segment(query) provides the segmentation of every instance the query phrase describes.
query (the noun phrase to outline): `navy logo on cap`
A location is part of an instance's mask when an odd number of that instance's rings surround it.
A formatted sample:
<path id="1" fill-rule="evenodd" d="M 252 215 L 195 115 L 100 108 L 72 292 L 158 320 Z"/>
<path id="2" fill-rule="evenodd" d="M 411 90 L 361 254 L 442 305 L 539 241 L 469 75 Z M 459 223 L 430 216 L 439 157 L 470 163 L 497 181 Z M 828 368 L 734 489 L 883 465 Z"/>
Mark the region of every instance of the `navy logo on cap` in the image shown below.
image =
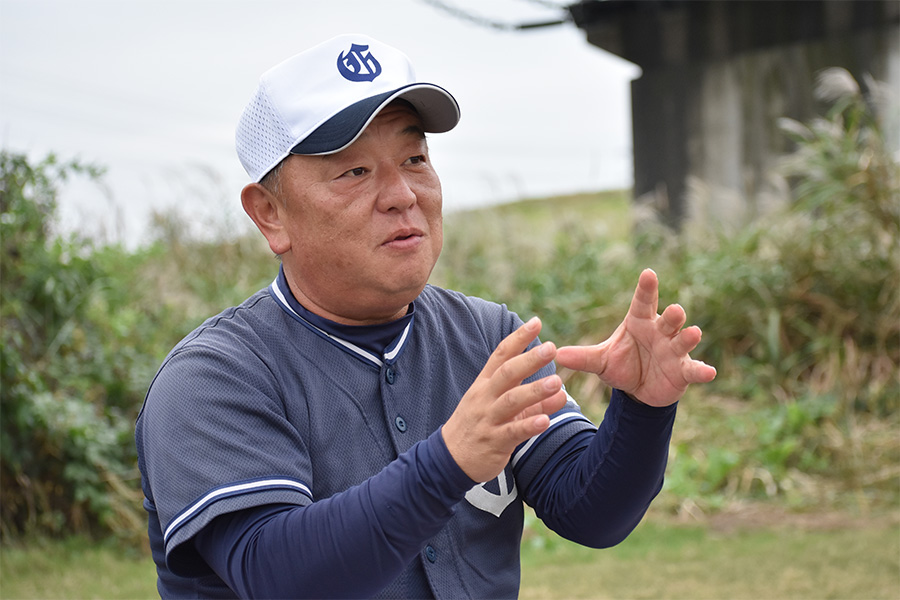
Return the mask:
<path id="1" fill-rule="evenodd" d="M 372 81 L 381 74 L 382 70 L 380 63 L 372 56 L 371 52 L 363 54 L 370 47 L 367 45 L 352 44 L 349 51 L 338 56 L 337 65 L 339 71 L 343 77 L 351 81 Z"/>

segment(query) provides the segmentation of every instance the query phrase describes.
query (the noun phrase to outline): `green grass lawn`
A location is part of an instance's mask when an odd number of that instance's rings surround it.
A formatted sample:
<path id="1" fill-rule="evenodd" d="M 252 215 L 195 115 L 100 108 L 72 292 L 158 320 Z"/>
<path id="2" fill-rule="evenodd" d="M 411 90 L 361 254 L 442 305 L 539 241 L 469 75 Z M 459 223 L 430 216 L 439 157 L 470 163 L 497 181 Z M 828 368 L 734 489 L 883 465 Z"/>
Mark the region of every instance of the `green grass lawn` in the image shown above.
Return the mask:
<path id="1" fill-rule="evenodd" d="M 900 599 L 900 529 L 895 525 L 844 526 L 838 529 L 815 530 L 776 526 L 723 533 L 701 526 L 673 526 L 650 522 L 642 524 L 623 544 L 608 550 L 591 550 L 558 539 L 539 537 L 524 544 L 521 599 L 561 598 L 698 599 Z"/>
<path id="2" fill-rule="evenodd" d="M 155 567 L 150 557 L 135 550 L 125 550 L 113 544 L 90 543 L 79 537 L 64 541 L 42 541 L 23 546 L 0 546 L 0 597 L 4 600 L 35 599 L 132 599 L 157 598 Z"/>
<path id="3" fill-rule="evenodd" d="M 623 543 L 609 550 L 591 550 L 571 544 L 532 525 L 523 542 L 521 599 L 578 598 L 685 599 L 895 599 L 900 597 L 900 531 L 894 519 L 860 525 L 850 521 L 836 528 L 802 528 L 776 524 L 724 532 L 712 527 L 673 525 L 653 519 L 643 524 Z M 63 542 L 43 542 L 24 548 L 3 547 L 0 551 L 0 596 L 5 600 L 20 599 L 89 598 L 122 599 L 156 598 L 154 566 L 149 558 L 105 544 L 89 544 L 76 539 Z"/>

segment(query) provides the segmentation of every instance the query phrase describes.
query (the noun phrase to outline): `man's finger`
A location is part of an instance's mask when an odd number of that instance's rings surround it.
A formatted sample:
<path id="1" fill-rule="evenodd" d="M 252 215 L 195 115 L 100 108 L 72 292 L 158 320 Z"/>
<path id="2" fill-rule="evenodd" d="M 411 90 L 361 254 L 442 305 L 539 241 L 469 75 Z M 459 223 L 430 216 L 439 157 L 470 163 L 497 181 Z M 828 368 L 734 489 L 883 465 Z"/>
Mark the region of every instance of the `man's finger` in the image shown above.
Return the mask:
<path id="1" fill-rule="evenodd" d="M 548 415 L 544 414 L 537 415 L 507 423 L 503 430 L 503 434 L 506 438 L 510 446 L 514 447 L 531 438 L 541 434 L 549 428 L 550 422 Z"/>
<path id="2" fill-rule="evenodd" d="M 657 323 L 660 331 L 663 335 L 670 337 L 678 333 L 684 325 L 686 321 L 686 314 L 683 308 L 679 304 L 674 304 L 667 307 L 663 312 Z"/>
<path id="3" fill-rule="evenodd" d="M 605 370 L 606 362 L 606 351 L 607 345 L 604 343 L 599 345 L 589 346 L 568 346 L 562 347 L 557 350 L 556 359 L 557 364 L 563 367 L 579 371 L 585 371 L 595 373 L 601 373 Z"/>
<path id="4" fill-rule="evenodd" d="M 685 366 L 683 370 L 683 375 L 687 383 L 707 383 L 712 381 L 716 377 L 717 373 L 716 369 L 712 366 L 698 360 L 690 360 Z"/>
<path id="5" fill-rule="evenodd" d="M 534 405 L 520 415 L 520 418 L 510 420 L 500 429 L 506 437 L 510 446 L 515 446 L 543 432 L 549 425 L 549 416 L 561 409 L 565 406 L 567 399 L 565 392 L 560 390 L 551 396 Z"/>
<path id="6" fill-rule="evenodd" d="M 552 362 L 557 352 L 556 346 L 551 342 L 546 342 L 526 352 L 516 355 L 499 365 L 490 379 L 490 388 L 495 395 L 499 396 L 509 390 L 521 384 L 521 382 Z"/>
<path id="7" fill-rule="evenodd" d="M 634 317 L 642 319 L 649 319 L 657 316 L 658 304 L 658 279 L 654 271 L 648 268 L 641 273 L 629 310 L 629 314 Z"/>
<path id="8" fill-rule="evenodd" d="M 482 370 L 481 374 L 489 377 L 493 375 L 498 368 L 512 358 L 523 353 L 530 343 L 535 340 L 540 332 L 542 325 L 539 317 L 533 317 L 500 342 L 491 355 Z"/>
<path id="9" fill-rule="evenodd" d="M 695 326 L 691 326 L 683 330 L 674 337 L 672 348 L 676 355 L 686 355 L 695 349 L 701 340 L 702 333 L 699 327 Z"/>
<path id="10" fill-rule="evenodd" d="M 526 416 L 545 412 L 544 403 L 559 394 L 562 388 L 562 382 L 558 375 L 552 375 L 530 383 L 516 387 L 505 393 L 495 405 L 494 418 L 499 422 L 509 421 L 521 414 Z"/>

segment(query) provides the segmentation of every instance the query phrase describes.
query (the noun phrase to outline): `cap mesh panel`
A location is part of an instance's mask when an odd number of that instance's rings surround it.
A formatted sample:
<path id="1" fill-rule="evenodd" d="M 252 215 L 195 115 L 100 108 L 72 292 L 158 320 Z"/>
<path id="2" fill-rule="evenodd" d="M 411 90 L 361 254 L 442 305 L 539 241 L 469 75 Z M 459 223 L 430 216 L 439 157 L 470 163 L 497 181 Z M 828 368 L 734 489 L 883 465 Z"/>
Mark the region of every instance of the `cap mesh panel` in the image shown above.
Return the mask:
<path id="1" fill-rule="evenodd" d="M 282 158 L 288 153 L 294 142 L 292 135 L 278 116 L 265 94 L 260 90 L 255 95 L 243 112 L 236 133 L 236 145 L 238 155 L 243 165 L 253 179 L 257 181 Z"/>

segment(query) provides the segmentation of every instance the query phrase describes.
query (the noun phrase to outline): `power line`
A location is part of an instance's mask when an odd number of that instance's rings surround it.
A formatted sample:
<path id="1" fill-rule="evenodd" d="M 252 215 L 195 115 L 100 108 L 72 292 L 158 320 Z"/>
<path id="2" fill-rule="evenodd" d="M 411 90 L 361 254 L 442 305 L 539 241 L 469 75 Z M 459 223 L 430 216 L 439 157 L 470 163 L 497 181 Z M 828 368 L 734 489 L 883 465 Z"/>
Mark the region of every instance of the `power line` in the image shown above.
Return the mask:
<path id="1" fill-rule="evenodd" d="M 570 3 L 566 0 L 562 3 L 554 2 L 551 0 L 522 0 L 522 1 L 541 6 L 548 8 L 557 9 L 567 9 Z"/>
<path id="2" fill-rule="evenodd" d="M 564 18 L 548 21 L 524 23 L 509 23 L 497 21 L 471 13 L 458 7 L 439 0 L 422 0 L 426 3 L 447 13 L 456 18 L 473 23 L 479 26 L 506 31 L 514 31 L 561 25 L 571 21 L 568 13 Z M 557 9 L 564 9 L 567 7 L 544 0 L 526 0 L 532 3 Z"/>

